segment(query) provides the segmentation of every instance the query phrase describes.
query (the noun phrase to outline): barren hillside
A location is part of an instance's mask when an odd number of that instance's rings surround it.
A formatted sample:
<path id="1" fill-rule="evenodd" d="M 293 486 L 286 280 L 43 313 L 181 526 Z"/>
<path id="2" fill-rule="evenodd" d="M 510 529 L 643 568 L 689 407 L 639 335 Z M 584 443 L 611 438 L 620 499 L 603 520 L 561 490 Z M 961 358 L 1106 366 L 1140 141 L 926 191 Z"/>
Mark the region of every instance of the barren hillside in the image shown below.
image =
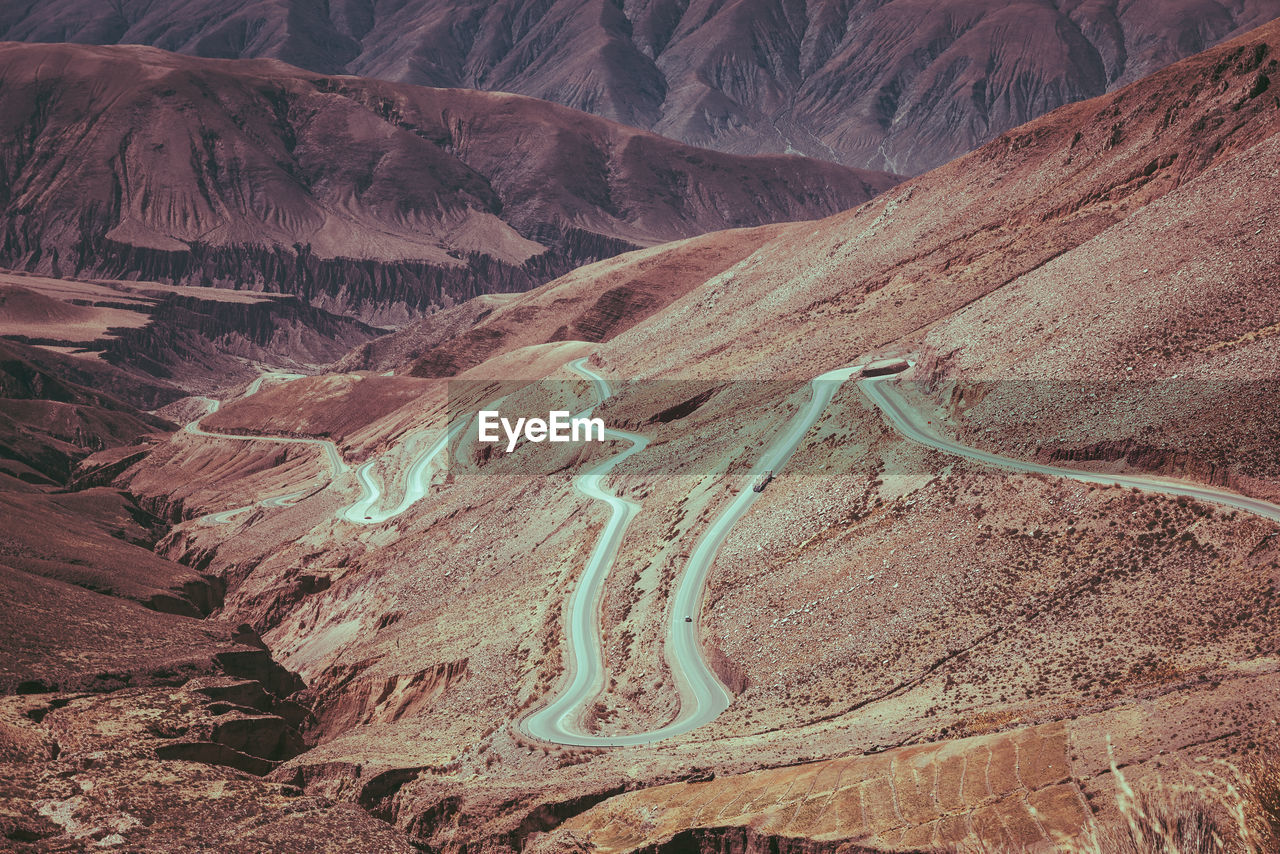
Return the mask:
<path id="1" fill-rule="evenodd" d="M 704 2 L 564 0 L 555 3 L 344 0 L 321 6 L 296 0 L 186 1 L 162 4 L 129 0 L 105 6 L 80 0 L 52 0 L 0 12 L 0 38 L 20 41 L 143 44 L 205 57 L 272 57 L 323 73 L 347 73 L 417 84 L 516 92 L 556 102 L 701 146 L 741 153 L 790 152 L 911 175 L 932 168 L 1060 105 L 1110 91 L 1280 15 L 1276 0 L 1186 0 L 1178 3 L 1128 2 L 1071 3 L 988 0 L 943 3 L 751 0 Z"/>
<path id="2" fill-rule="evenodd" d="M 865 204 L 823 220 L 720 233 L 635 252 L 582 269 L 520 297 L 486 298 L 354 351 L 339 377 L 270 378 L 204 425 L 229 432 L 178 432 L 114 481 L 174 525 L 157 547 L 161 555 L 227 583 L 219 618 L 249 625 L 305 684 L 305 751 L 276 765 L 267 780 L 325 805 L 357 805 L 418 845 L 441 851 L 911 851 L 966 842 L 1014 851 L 1117 823 L 1118 770 L 1143 792 L 1160 781 L 1199 784 L 1277 737 L 1280 529 L 1272 518 L 1197 498 L 1012 470 L 908 439 L 856 381 L 840 382 L 770 481 L 741 477 L 806 410 L 815 376 L 892 355 L 915 363 L 883 384 L 933 433 L 1011 457 L 1163 477 L 1173 485 L 1273 500 L 1280 488 L 1275 381 L 1280 257 L 1274 231 L 1280 140 L 1280 24 L 1269 25 L 1103 97 L 1062 108 Z M 505 458 L 447 433 L 455 407 L 501 397 L 505 408 L 592 409 L 620 433 L 603 445 L 526 446 Z M 560 694 L 582 660 L 570 623 L 616 503 L 589 497 L 592 483 L 633 509 L 589 609 L 599 625 L 600 684 L 570 717 L 585 745 L 546 742 L 530 735 L 529 718 Z M 729 705 L 708 724 L 666 739 L 648 736 L 681 715 L 690 692 L 672 640 L 688 624 Z M 756 497 L 724 537 L 697 597 L 680 599 L 703 542 L 743 494 Z M 598 483 L 580 477 L 624 451 L 635 451 Z M 53 784 L 40 777 L 20 798 L 32 811 Z M 282 445 L 279 436 L 336 441 Z M 57 765 L 25 758 L 25 773 Z"/>
<path id="3" fill-rule="evenodd" d="M 292 293 L 319 307 L 388 326 L 483 293 L 528 289 L 579 265 L 629 249 L 713 230 L 825 215 L 856 205 L 895 183 L 893 177 L 790 156 L 744 157 L 697 149 L 556 105 L 514 95 L 428 88 L 316 74 L 267 60 L 234 62 L 190 58 L 150 48 L 5 44 L 0 53 L 0 172 L 0 264 L 56 276 L 103 276 Z"/>

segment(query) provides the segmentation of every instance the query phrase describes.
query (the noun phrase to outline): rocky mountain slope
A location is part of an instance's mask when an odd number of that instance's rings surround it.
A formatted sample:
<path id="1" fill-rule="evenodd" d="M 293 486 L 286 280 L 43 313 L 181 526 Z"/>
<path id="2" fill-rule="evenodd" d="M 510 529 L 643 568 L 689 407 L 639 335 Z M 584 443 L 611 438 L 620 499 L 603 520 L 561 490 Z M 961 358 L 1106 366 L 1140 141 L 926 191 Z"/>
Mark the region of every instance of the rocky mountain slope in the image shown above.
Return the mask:
<path id="1" fill-rule="evenodd" d="M 297 729 L 305 723 L 306 710 L 283 698 L 300 687 L 297 677 L 277 665 L 253 630 L 209 615 L 221 603 L 221 583 L 156 555 L 152 549 L 165 524 L 118 490 L 98 488 L 63 495 L 13 490 L 11 482 L 0 478 L 0 585 L 7 605 L 0 636 L 5 653 L 0 668 L 0 835 L 8 851 L 79 851 L 122 844 L 123 835 L 149 834 L 146 850 L 174 851 L 214 844 L 220 851 L 261 851 L 313 832 L 363 850 L 413 851 L 401 837 L 357 807 L 303 797 L 299 789 L 259 779 L 305 747 Z"/>
<path id="2" fill-rule="evenodd" d="M 562 341 L 605 341 L 656 313 L 710 277 L 742 261 L 755 241 L 777 233 L 781 226 L 768 226 L 747 232 L 724 231 L 633 252 L 585 266 L 556 280 L 552 285 L 523 294 L 480 298 L 424 319 L 393 334 L 381 337 L 347 355 L 336 367 L 349 371 L 405 368 L 416 377 L 449 377 L 526 345 Z"/>
<path id="3" fill-rule="evenodd" d="M 580 718 L 596 734 L 644 733 L 672 719 L 681 697 L 664 649 L 675 590 L 701 537 L 747 483 L 719 471 L 753 461 L 806 401 L 813 376 L 879 356 L 910 356 L 917 362 L 897 385 L 910 408 L 967 443 L 1012 455 L 1216 483 L 1253 496 L 1276 496 L 1280 396 L 1268 391 L 1280 368 L 1276 178 L 1280 154 L 1280 24 L 1269 25 L 1104 97 L 1064 107 L 863 205 L 820 221 L 738 230 L 624 254 L 515 297 L 485 297 L 352 352 L 346 374 L 269 383 L 217 413 L 221 430 L 270 435 L 252 440 L 178 432 L 113 480 L 173 526 L 155 546 L 161 557 L 225 585 L 219 624 L 248 624 L 307 686 L 291 698 L 311 711 L 300 727 L 305 753 L 275 723 L 265 779 L 235 778 L 255 805 L 300 792 L 333 820 L 358 805 L 402 841 L 437 851 L 908 851 L 961 841 L 1009 851 L 1117 823 L 1118 768 L 1142 792 L 1162 781 L 1199 786 L 1274 741 L 1280 712 L 1280 527 L 1267 519 L 1203 502 L 1000 469 L 926 448 L 902 437 L 853 382 L 840 387 L 788 462 L 726 537 L 694 613 L 706 654 L 734 697 L 715 722 L 677 737 L 628 748 L 576 748 L 533 740 L 519 722 L 557 690 L 566 668 L 567 605 L 607 520 L 607 507 L 576 490 L 573 477 L 619 448 L 552 447 L 546 473 L 493 474 L 492 459 L 461 443 L 437 469 L 413 469 L 441 434 L 456 396 L 507 392 L 579 411 L 594 402 L 592 386 L 563 367 L 579 357 L 615 385 L 597 414 L 650 440 L 607 479 L 614 492 L 639 505 L 601 589 L 602 689 Z M 127 844 L 154 832 L 119 818 L 165 755 L 212 761 L 220 747 L 161 749 L 146 731 L 89 801 Z M 190 717 L 189 742 L 208 742 L 205 713 L 148 681 L 148 690 L 69 698 L 91 723 L 99 703 L 117 704 L 116 718 Z M 23 760 L 24 787 L 9 797 L 31 833 L 60 761 L 48 751 Z M 375 479 L 390 509 L 413 481 L 422 498 L 384 521 L 347 512 Z M 48 627 L 32 618 L 14 630 L 13 646 L 39 647 Z M 272 435 L 332 437 L 339 466 L 318 445 L 274 445 Z M 22 678 L 34 683 L 61 663 L 36 656 Z M 47 847 L 67 843 L 73 829 L 48 829 Z M 20 708 L 0 720 L 19 729 Z"/>
<path id="4" fill-rule="evenodd" d="M 742 157 L 696 149 L 558 106 L 513 95 L 434 89 L 315 74 L 270 61 L 231 62 L 189 58 L 150 48 L 7 44 L 0 51 L 0 227 L 0 264 L 57 276 L 129 278 L 289 292 L 319 307 L 386 325 L 487 292 L 527 289 L 583 263 L 631 248 L 723 228 L 808 218 L 852 207 L 896 182 L 891 177 L 793 157 Z"/>
<path id="5" fill-rule="evenodd" d="M 158 417 L 146 415 L 110 395 L 65 379 L 57 361 L 41 350 L 7 342 L 0 342 L 0 465 L 0 476 L 37 484 L 67 484 L 78 462 L 95 451 L 135 445 L 143 438 L 166 432 L 174 426 Z M 127 389 L 133 379 L 105 365 L 88 377 L 95 385 L 112 385 L 114 380 Z"/>
<path id="6" fill-rule="evenodd" d="M 353 347 L 377 336 L 381 331 L 353 319 L 321 310 L 294 296 L 214 288 L 171 286 L 155 282 L 59 279 L 0 271 L 0 338 L 23 345 L 25 357 L 41 364 L 59 378 L 107 390 L 140 409 L 155 409 L 175 401 L 185 393 L 215 393 L 250 379 L 263 369 L 307 370 L 334 361 Z"/>
<path id="7" fill-rule="evenodd" d="M 742 153 L 797 151 L 850 165 L 907 174 L 922 172 L 1066 102 L 1103 94 L 1280 14 L 1276 0 L 1193 0 L 1176 4 L 1103 2 L 1083 3 L 950 0 L 946 3 L 755 0 L 704 2 L 564 0 L 546 3 L 345 0 L 321 6 L 295 0 L 164 3 L 129 0 L 104 6 L 79 0 L 54 0 L 0 11 L 0 38 L 23 41 L 144 44 L 207 57 L 273 57 L 323 73 L 348 73 L 419 84 L 516 92 L 553 101 L 698 145 Z"/>
<path id="8" fill-rule="evenodd" d="M 517 297 L 483 299 L 352 353 L 352 374 L 275 385 L 268 398 L 229 404 L 218 417 L 226 430 L 332 434 L 351 471 L 328 478 L 317 455 L 272 463 L 270 445 L 180 434 L 118 480 L 155 503 L 181 497 L 183 521 L 161 545 L 163 553 L 229 580 L 223 615 L 252 625 L 306 682 L 316 745 L 273 773 L 311 795 L 358 803 L 432 850 L 722 850 L 735 847 L 903 851 L 965 837 L 1012 848 L 1117 819 L 1112 754 L 1134 786 L 1197 780 L 1274 738 L 1280 556 L 1275 523 L 1209 504 L 996 469 L 925 449 L 901 437 L 852 383 L 840 389 L 787 465 L 727 536 L 695 618 L 707 653 L 735 697 L 715 723 L 670 740 L 628 749 L 576 749 L 534 742 L 517 722 L 553 692 L 564 669 L 565 606 L 607 516 L 570 479 L 612 449 L 561 451 L 545 474 L 486 476 L 482 454 L 430 474 L 423 499 L 389 521 L 354 524 L 341 515 L 362 491 L 355 468 L 364 464 L 394 498 L 415 460 L 439 434 L 457 390 L 549 379 L 527 393 L 586 407 L 592 391 L 561 367 L 580 356 L 616 384 L 600 415 L 651 442 L 609 479 L 616 492 L 639 504 L 601 593 L 605 686 L 584 718 L 595 733 L 643 732 L 672 719 L 680 695 L 663 653 L 672 592 L 698 540 L 743 484 L 715 474 L 726 462 L 751 461 L 807 398 L 807 381 L 827 370 L 885 354 L 916 358 L 901 393 L 945 431 L 1004 454 L 1213 482 L 1264 498 L 1278 493 L 1276 362 L 1276 165 L 1280 160 L 1280 25 L 1272 24 L 1105 97 L 1065 107 L 859 207 L 823 220 L 708 236 L 614 258 Z M 199 515 L 309 488 L 307 497 L 211 526 Z"/>

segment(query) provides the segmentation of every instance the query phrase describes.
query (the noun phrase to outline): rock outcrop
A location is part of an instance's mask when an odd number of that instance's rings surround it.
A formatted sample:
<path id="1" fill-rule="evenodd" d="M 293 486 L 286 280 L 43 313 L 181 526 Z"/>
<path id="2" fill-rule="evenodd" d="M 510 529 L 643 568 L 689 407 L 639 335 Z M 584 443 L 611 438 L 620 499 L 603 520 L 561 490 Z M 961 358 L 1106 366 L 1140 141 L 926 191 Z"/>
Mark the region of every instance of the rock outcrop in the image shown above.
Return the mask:
<path id="1" fill-rule="evenodd" d="M 289 293 L 323 308 L 387 326 L 489 292 L 526 290 L 586 263 L 633 248 L 729 227 L 811 218 L 855 206 L 897 182 L 894 177 L 791 156 L 748 157 L 698 149 L 543 101 L 507 94 L 438 89 L 312 73 L 271 61 L 218 61 L 181 56 L 152 48 L 8 44 L 0 48 L 0 139 L 10 140 L 0 148 L 0 264 L 60 276 L 131 278 Z"/>
<path id="2" fill-rule="evenodd" d="M 319 7 L 301 0 L 274 3 L 195 1 L 163 5 L 131 0 L 104 7 L 81 0 L 51 0 L 0 16 L 0 39 L 147 44 L 204 57 L 273 57 L 324 73 L 349 73 L 419 84 L 516 92 L 557 102 L 695 144 L 742 153 L 795 151 L 858 166 L 915 175 L 1058 106 L 1116 88 L 1280 14 L 1275 2 L 1248 3 L 1195 0 L 1172 7 L 1155 2 L 1017 3 L 1007 0 L 952 0 L 923 7 L 908 0 L 885 2 L 742 0 L 707 4 L 646 0 L 615 4 L 595 0 L 549 3 L 418 0 L 393 4 L 348 2 Z"/>

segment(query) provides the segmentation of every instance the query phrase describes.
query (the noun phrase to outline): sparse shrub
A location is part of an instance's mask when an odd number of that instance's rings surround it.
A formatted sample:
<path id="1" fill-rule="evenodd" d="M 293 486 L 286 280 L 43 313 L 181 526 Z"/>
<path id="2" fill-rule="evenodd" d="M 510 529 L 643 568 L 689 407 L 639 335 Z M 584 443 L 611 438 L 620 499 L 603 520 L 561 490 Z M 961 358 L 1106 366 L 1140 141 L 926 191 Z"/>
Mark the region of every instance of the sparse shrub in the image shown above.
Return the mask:
<path id="1" fill-rule="evenodd" d="M 1220 829 L 1210 806 L 1201 797 L 1189 792 L 1135 795 L 1119 777 L 1121 782 L 1122 792 L 1118 798 L 1124 824 L 1118 827 L 1098 826 L 1080 839 L 1067 844 L 1064 850 L 1070 854 L 1215 854 L 1250 850 L 1230 843 L 1231 835 Z"/>
<path id="2" fill-rule="evenodd" d="M 1280 850 L 1280 758 L 1274 750 L 1248 758 L 1243 764 L 1240 773 L 1246 819 L 1250 824 L 1253 833 L 1265 842 L 1269 851 Z"/>

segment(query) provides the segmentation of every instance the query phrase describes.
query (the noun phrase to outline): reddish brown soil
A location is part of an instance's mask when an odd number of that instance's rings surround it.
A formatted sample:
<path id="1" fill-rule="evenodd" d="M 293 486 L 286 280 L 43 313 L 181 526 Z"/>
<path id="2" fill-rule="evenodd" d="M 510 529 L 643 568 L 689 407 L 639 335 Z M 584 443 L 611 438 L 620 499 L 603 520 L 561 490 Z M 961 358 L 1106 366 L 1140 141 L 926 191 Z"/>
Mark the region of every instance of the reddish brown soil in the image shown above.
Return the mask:
<path id="1" fill-rule="evenodd" d="M 348 3 L 314 6 L 303 0 L 273 2 L 195 0 L 161 5 L 133 0 L 108 8 L 81 0 L 50 0 L 14 10 L 0 22 L 2 40 L 144 43 L 195 55 L 226 57 L 273 57 L 324 73 L 346 73 L 429 85 L 517 92 L 557 102 L 692 143 L 743 153 L 786 151 L 911 174 L 933 167 L 1066 102 L 1102 94 L 1277 16 L 1274 2 L 1101 2 L 1062 4 L 977 0 L 919 3 L 904 0 L 856 5 L 828 0 L 793 5 L 777 0 L 733 0 L 708 5 L 643 1 L 616 6 L 592 0 L 540 4 L 511 0 L 410 0 L 396 4 Z"/>
<path id="2" fill-rule="evenodd" d="M 1043 838 L 1025 803 L 1043 806 L 1048 829 L 1115 820 L 1111 756 L 1138 785 L 1235 762 L 1275 738 L 1280 555 L 1275 524 L 1197 503 L 996 471 L 919 448 L 899 437 L 853 386 L 846 387 L 724 545 L 698 622 L 710 653 L 736 689 L 733 705 L 712 725 L 664 743 L 598 753 L 533 743 L 512 723 L 551 692 L 563 672 L 563 608 L 606 516 L 571 486 L 590 453 L 555 448 L 551 476 L 437 475 L 426 499 L 386 525 L 354 526 L 334 518 L 359 493 L 351 476 L 288 508 L 263 509 L 224 527 L 189 519 L 196 508 L 233 507 L 319 477 L 319 460 L 263 444 L 178 435 L 118 479 L 180 523 L 160 551 L 228 581 L 223 618 L 258 628 L 279 659 L 307 679 L 316 747 L 275 769 L 273 779 L 320 797 L 360 804 L 418 843 L 438 851 L 519 850 L 564 822 L 566 835 L 547 844 L 631 850 L 836 850 L 840 844 L 907 847 L 953 837 L 952 808 L 989 845 Z M 468 369 L 471 377 L 552 376 L 562 396 L 586 403 L 590 390 L 557 366 L 590 350 L 595 369 L 626 386 L 601 412 L 655 441 L 612 480 L 618 492 L 642 503 L 602 594 L 608 687 L 592 717 L 601 730 L 645 730 L 669 720 L 678 697 L 661 650 L 671 590 L 698 538 L 740 484 L 705 472 L 750 460 L 805 399 L 805 382 L 826 370 L 875 356 L 914 354 L 919 360 L 908 396 L 946 428 L 1011 454 L 1082 455 L 1105 439 L 1137 450 L 1097 464 L 1171 467 L 1189 427 L 1233 454 L 1175 470 L 1266 494 L 1279 483 L 1255 427 L 1280 422 L 1274 397 L 1132 397 L 1124 384 L 1179 375 L 1259 382 L 1275 371 L 1277 253 L 1272 251 L 1280 104 L 1269 82 L 1279 67 L 1280 25 L 1271 25 L 1115 94 L 1062 109 L 855 210 L 821 221 L 733 235 L 720 260 L 656 290 L 661 307 L 595 346 L 555 341 L 558 328 L 580 323 L 601 293 L 639 279 L 660 251 L 596 268 L 608 290 L 572 278 L 532 295 L 520 327 L 492 302 L 498 356 Z M 347 431 L 352 462 L 385 449 L 388 481 L 419 449 L 389 439 L 440 425 L 440 405 L 405 404 L 370 424 L 336 412 L 368 379 L 321 379 L 297 388 L 334 398 L 313 408 L 280 391 L 304 422 Z M 926 792 L 914 771 L 939 779 L 957 763 L 987 771 L 983 786 Z M 1084 395 L 1011 394 L 1002 383 L 1099 382 Z M 675 396 L 665 379 L 712 388 L 710 396 Z M 422 340 L 447 350 L 450 338 L 425 329 Z M 556 315 L 559 288 L 571 296 L 565 320 Z M 677 271 L 692 242 L 675 246 Z"/>
<path id="3" fill-rule="evenodd" d="M 824 216 L 862 202 L 897 182 L 891 176 L 793 156 L 741 156 L 700 149 L 556 105 L 517 95 L 429 88 L 349 77 L 327 77 L 269 60 L 237 61 L 199 59 L 138 46 L 9 43 L 0 48 L 0 136 L 27 140 L 6 165 L 10 192 L 1 207 L 0 264 L 56 276 L 158 279 L 178 284 L 231 286 L 296 294 L 314 306 L 381 324 L 395 324 L 483 293 L 525 290 L 584 263 L 643 246 L 715 230 Z"/>

